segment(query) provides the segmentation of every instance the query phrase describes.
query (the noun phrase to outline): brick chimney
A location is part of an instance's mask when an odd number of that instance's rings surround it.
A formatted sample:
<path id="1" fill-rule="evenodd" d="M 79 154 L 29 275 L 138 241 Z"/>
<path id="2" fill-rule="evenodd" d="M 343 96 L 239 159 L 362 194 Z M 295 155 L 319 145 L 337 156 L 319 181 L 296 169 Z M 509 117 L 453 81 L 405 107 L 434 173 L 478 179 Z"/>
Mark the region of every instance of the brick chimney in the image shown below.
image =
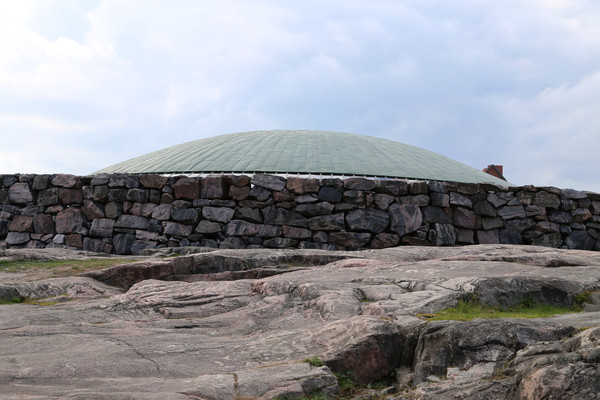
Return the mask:
<path id="1" fill-rule="evenodd" d="M 483 172 L 485 172 L 489 174 L 498 178 L 506 181 L 506 178 L 504 178 L 503 173 L 503 167 L 502 165 L 498 165 L 490 164 L 492 165 L 488 165 L 488 167 L 483 169 Z"/>

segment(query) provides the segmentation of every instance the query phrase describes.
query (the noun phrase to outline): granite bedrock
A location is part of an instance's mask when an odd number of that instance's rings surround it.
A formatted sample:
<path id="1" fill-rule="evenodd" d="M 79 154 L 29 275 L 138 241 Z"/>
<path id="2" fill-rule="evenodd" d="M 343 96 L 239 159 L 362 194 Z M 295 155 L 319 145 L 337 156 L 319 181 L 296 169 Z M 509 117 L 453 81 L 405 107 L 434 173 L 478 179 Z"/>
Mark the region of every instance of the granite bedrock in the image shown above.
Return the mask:
<path id="1" fill-rule="evenodd" d="M 101 174 L 90 176 L 17 174 L 0 176 L 0 248 L 67 248 L 119 254 L 139 254 L 146 249 L 186 246 L 230 248 L 301 248 L 339 250 L 392 247 L 403 244 L 445 246 L 476 244 L 524 244 L 573 249 L 600 250 L 600 194 L 578 190 L 528 186 L 503 188 L 488 184 L 470 184 L 450 182 L 353 178 L 311 178 L 262 174 L 252 175 L 168 176 L 145 174 Z"/>

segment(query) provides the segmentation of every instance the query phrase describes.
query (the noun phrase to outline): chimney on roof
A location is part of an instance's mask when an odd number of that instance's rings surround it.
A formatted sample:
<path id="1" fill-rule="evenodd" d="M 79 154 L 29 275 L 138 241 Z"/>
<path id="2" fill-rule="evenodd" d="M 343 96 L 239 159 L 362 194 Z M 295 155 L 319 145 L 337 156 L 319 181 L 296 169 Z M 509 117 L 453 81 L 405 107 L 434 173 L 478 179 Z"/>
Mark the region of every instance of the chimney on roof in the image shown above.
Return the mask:
<path id="1" fill-rule="evenodd" d="M 503 167 L 502 165 L 498 165 L 490 164 L 492 165 L 488 165 L 488 167 L 483 169 L 483 172 L 485 172 L 489 174 L 505 181 L 506 181 L 506 178 L 504 178 L 503 173 Z"/>

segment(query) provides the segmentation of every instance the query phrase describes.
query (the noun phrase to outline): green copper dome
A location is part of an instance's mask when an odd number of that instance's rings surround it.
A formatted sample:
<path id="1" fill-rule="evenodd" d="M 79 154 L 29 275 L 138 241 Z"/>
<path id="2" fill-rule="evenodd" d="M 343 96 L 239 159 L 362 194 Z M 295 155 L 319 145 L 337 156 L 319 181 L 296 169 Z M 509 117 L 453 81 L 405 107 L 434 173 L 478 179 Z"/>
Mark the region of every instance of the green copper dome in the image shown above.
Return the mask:
<path id="1" fill-rule="evenodd" d="M 220 173 L 245 173 L 312 174 L 400 178 L 479 183 L 485 182 L 505 186 L 510 185 L 504 181 L 471 167 L 430 151 L 390 140 L 347 133 L 301 130 L 271 130 L 244 132 L 207 138 L 181 144 L 131 159 L 100 170 L 95 173 L 159 173 L 163 174 Z"/>

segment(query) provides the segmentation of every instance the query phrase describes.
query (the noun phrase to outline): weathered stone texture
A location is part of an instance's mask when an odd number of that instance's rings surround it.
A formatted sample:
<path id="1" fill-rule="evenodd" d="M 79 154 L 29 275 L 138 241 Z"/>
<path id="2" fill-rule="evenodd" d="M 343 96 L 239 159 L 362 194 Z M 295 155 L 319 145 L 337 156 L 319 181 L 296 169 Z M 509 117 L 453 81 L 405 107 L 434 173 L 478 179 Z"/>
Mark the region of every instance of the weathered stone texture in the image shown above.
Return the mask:
<path id="1" fill-rule="evenodd" d="M 422 214 L 420 208 L 416 206 L 394 204 L 389 207 L 389 212 L 391 216 L 391 220 L 390 221 L 392 230 L 402 237 L 407 234 L 416 231 L 422 225 Z"/>
<path id="2" fill-rule="evenodd" d="M 10 232 L 30 234 L 24 243 L 25 235 L 11 235 L 10 243 L 3 239 L 0 246 L 42 247 L 49 244 L 128 251 L 134 253 L 157 246 L 206 245 L 216 247 L 230 235 L 235 235 L 223 246 L 264 246 L 267 239 L 286 238 L 267 242 L 271 247 L 287 247 L 294 243 L 297 247 L 338 249 L 349 243 L 348 248 L 370 246 L 380 248 L 396 245 L 401 238 L 403 244 L 438 245 L 480 243 L 520 243 L 579 249 L 598 248 L 600 225 L 600 195 L 567 189 L 526 187 L 504 190 L 496 186 L 437 182 L 326 178 L 320 179 L 293 177 L 287 178 L 265 174 L 253 176 L 166 177 L 155 175 L 100 174 L 92 178 L 63 175 L 2 175 L 0 191 L 0 238 L 6 238 Z M 118 246 L 113 246 L 111 235 L 134 234 L 134 241 L 130 243 L 129 237 L 120 237 Z M 369 242 L 364 245 L 365 235 L 352 235 L 348 233 L 370 233 Z M 87 234 L 93 238 L 102 242 L 86 241 Z"/>
<path id="3" fill-rule="evenodd" d="M 370 208 L 349 211 L 346 216 L 346 222 L 350 230 L 355 231 L 368 231 L 376 234 L 384 232 L 388 225 L 390 218 L 389 213 L 369 207 Z"/>
<path id="4" fill-rule="evenodd" d="M 8 191 L 8 196 L 10 201 L 16 204 L 25 204 L 33 201 L 33 196 L 31 192 L 27 183 L 15 183 L 11 185 Z"/>

